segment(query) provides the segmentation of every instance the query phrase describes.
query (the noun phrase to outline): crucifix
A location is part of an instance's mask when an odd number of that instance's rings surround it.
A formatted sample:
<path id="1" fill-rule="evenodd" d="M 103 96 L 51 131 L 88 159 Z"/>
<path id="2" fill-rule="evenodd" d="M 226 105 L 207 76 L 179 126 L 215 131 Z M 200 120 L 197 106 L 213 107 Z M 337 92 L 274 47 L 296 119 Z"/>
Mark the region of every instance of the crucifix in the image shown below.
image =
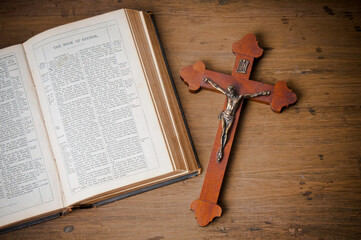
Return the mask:
<path id="1" fill-rule="evenodd" d="M 231 75 L 223 74 L 205 69 L 205 64 L 199 61 L 192 65 L 186 67 L 181 70 L 180 74 L 183 81 L 188 84 L 189 92 L 197 92 L 202 88 L 223 93 L 227 98 L 222 111 L 219 115 L 220 123 L 217 132 L 207 171 L 199 199 L 192 202 L 191 208 L 195 213 L 199 226 L 205 226 L 212 221 L 214 217 L 220 217 L 222 212 L 221 208 L 217 203 L 225 171 L 229 157 L 243 102 L 246 99 L 270 105 L 272 110 L 279 114 L 283 108 L 293 104 L 297 101 L 297 96 L 289 89 L 284 81 L 279 81 L 274 85 L 267 84 L 255 81 L 249 79 L 254 59 L 260 57 L 264 51 L 258 45 L 256 38 L 253 34 L 248 34 L 239 41 L 233 43 L 232 50 L 236 57 L 235 64 Z"/>

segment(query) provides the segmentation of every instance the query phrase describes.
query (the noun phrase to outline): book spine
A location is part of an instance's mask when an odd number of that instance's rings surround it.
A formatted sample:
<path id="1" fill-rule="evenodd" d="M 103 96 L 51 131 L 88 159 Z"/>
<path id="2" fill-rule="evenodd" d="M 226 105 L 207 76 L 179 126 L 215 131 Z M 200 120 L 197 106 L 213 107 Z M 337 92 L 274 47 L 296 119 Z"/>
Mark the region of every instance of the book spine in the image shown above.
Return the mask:
<path id="1" fill-rule="evenodd" d="M 0 234 L 3 234 L 20 229 L 26 227 L 34 225 L 47 221 L 63 216 L 63 214 L 67 214 L 63 212 L 59 212 L 59 213 L 54 214 L 44 217 L 27 222 L 13 226 L 5 228 L 0 230 Z"/>

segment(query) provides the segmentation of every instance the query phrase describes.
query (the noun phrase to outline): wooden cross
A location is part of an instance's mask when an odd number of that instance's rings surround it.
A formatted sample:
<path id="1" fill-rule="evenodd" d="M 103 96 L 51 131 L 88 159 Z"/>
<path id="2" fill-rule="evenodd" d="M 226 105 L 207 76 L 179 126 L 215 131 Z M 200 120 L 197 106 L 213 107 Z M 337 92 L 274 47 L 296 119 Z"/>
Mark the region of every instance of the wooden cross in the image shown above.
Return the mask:
<path id="1" fill-rule="evenodd" d="M 231 75 L 223 74 L 205 69 L 205 64 L 199 61 L 192 65 L 183 68 L 180 73 L 182 79 L 188 84 L 190 92 L 196 92 L 203 88 L 214 91 L 215 87 L 211 85 L 207 79 L 211 80 L 222 89 L 227 89 L 230 85 L 234 86 L 239 95 L 246 95 L 263 92 L 268 93 L 255 98 L 250 98 L 250 100 L 271 105 L 271 109 L 275 112 L 280 113 L 283 108 L 295 103 L 298 97 L 287 87 L 286 82 L 280 81 L 275 84 L 275 86 L 255 81 L 249 80 L 250 75 L 254 59 L 260 57 L 264 51 L 258 45 L 256 38 L 253 34 L 248 34 L 242 39 L 234 43 L 232 47 L 233 52 L 236 56 L 235 64 Z M 199 226 L 205 226 L 212 221 L 214 217 L 220 217 L 222 212 L 221 208 L 217 203 L 223 179 L 239 118 L 243 101 L 241 100 L 234 115 L 232 126 L 230 127 L 228 135 L 223 151 L 223 155 L 220 162 L 216 160 L 221 146 L 222 128 L 222 124 L 219 125 L 216 137 L 202 189 L 199 199 L 192 202 L 191 208 L 195 213 Z M 225 101 L 223 112 L 227 107 L 227 100 Z"/>

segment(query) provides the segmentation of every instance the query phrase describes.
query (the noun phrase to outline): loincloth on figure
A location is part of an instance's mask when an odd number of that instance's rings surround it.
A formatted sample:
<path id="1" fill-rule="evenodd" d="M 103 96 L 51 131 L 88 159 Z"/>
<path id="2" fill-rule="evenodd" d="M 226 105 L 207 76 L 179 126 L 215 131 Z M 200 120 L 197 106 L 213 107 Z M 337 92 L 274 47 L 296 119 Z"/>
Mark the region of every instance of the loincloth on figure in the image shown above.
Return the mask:
<path id="1" fill-rule="evenodd" d="M 226 122 L 227 124 L 233 121 L 235 117 L 233 116 L 231 116 L 222 111 L 218 116 L 218 119 L 221 120 L 223 118 Z"/>

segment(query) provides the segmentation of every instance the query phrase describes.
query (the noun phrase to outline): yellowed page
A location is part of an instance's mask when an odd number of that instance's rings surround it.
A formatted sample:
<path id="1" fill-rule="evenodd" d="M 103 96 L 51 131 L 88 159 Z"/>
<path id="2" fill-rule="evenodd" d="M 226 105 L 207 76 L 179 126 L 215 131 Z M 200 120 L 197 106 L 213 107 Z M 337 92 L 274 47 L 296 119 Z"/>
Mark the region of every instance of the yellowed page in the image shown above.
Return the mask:
<path id="1" fill-rule="evenodd" d="M 59 182 L 54 159 L 43 123 L 36 93 L 27 64 L 24 51 L 22 45 L 17 45 L 0 50 L 0 227 L 15 222 L 52 211 L 63 208 L 63 204 L 58 184 Z"/>
<path id="2" fill-rule="evenodd" d="M 58 167 L 67 205 L 98 194 L 173 171 L 171 162 L 144 76 L 136 48 L 123 9 L 49 30 L 27 41 L 24 46 L 38 93 L 43 113 Z"/>

